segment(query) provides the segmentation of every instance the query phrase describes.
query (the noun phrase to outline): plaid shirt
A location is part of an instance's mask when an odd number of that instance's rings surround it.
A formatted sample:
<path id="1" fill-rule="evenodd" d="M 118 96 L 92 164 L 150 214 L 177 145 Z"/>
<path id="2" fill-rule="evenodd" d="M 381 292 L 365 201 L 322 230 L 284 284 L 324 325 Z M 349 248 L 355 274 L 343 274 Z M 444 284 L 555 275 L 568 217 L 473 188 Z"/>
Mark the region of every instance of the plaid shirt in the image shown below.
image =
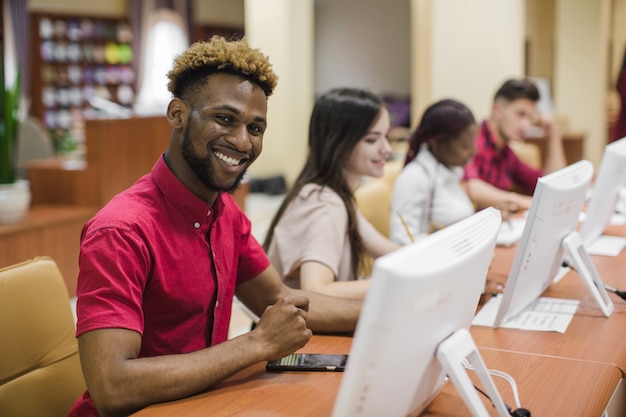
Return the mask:
<path id="1" fill-rule="evenodd" d="M 517 190 L 526 194 L 532 194 L 538 179 L 543 175 L 543 171 L 535 169 L 522 162 L 507 144 L 499 151 L 496 148 L 492 133 L 489 128 L 487 121 L 483 121 L 480 131 L 476 141 L 476 153 L 473 158 L 465 167 L 465 171 L 464 180 L 478 178 L 498 188 L 505 190 Z"/>

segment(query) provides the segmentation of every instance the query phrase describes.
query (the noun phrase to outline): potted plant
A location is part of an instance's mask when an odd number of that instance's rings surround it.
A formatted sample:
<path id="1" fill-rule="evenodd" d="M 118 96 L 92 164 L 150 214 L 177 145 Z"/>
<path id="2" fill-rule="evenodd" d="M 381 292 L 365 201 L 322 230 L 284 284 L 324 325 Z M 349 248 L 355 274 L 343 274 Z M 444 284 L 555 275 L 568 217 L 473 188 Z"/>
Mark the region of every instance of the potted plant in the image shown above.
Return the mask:
<path id="1" fill-rule="evenodd" d="M 12 87 L 7 88 L 4 73 L 4 62 L 0 62 L 0 69 L 0 223 L 11 223 L 21 220 L 27 211 L 30 204 L 30 192 L 27 180 L 17 178 L 16 150 L 19 124 L 18 115 L 19 99 L 21 84 L 21 77 L 19 71 Z"/>

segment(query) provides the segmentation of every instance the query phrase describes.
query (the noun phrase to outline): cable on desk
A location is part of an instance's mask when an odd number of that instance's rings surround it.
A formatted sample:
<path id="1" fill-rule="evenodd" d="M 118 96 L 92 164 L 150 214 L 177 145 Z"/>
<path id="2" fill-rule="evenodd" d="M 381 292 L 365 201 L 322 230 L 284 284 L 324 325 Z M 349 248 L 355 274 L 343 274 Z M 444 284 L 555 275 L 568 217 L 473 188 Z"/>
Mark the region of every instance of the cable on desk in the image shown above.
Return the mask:
<path id="1" fill-rule="evenodd" d="M 508 374 L 504 372 L 496 370 L 488 369 L 487 368 L 487 372 L 491 375 L 500 377 L 508 381 L 511 386 L 514 398 L 515 403 L 517 408 L 514 411 L 508 404 L 504 403 L 507 410 L 512 417 L 531 417 L 530 411 L 521 407 L 518 393 L 517 386 L 514 379 Z M 491 402 L 493 403 L 489 395 L 475 385 L 474 384 L 474 388 Z M 474 368 L 467 359 L 463 359 L 463 366 L 470 370 L 474 370 Z"/>
<path id="2" fill-rule="evenodd" d="M 626 300 L 626 291 L 622 291 L 618 290 L 617 289 L 606 284 L 603 284 L 605 289 L 606 290 L 614 293 L 624 300 Z M 561 265 L 563 266 L 561 267 L 567 267 L 575 271 L 575 272 L 579 272 L 573 266 L 566 261 L 563 261 Z"/>

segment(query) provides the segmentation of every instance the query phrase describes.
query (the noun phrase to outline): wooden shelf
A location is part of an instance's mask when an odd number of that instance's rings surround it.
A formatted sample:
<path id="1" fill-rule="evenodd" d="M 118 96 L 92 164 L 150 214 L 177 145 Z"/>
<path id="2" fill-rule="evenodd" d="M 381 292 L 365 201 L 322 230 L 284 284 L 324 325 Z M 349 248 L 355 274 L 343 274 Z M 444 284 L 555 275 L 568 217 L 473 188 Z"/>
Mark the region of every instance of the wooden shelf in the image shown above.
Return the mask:
<path id="1" fill-rule="evenodd" d="M 80 234 L 84 223 L 90 219 L 96 211 L 95 207 L 35 205 L 29 211 L 25 219 L 17 223 L 0 225 L 0 267 L 8 266 L 38 256 L 47 255 L 54 259 L 63 275 L 70 297 L 75 296 L 78 271 L 78 259 Z"/>
<path id="2" fill-rule="evenodd" d="M 580 132 L 564 132 L 562 137 L 565 156 L 567 165 L 580 161 L 583 157 L 585 134 Z M 547 147 L 546 138 L 540 137 L 530 137 L 525 139 L 525 142 L 534 144 L 538 146 L 542 157 L 542 165 L 545 164 L 546 151 Z"/>
<path id="3" fill-rule="evenodd" d="M 52 135 L 63 135 L 67 131 L 77 143 L 83 143 L 85 135 L 85 120 L 99 117 L 98 111 L 91 104 L 89 99 L 95 96 L 106 99 L 127 108 L 133 104 L 136 87 L 136 75 L 133 67 L 132 34 L 129 21 L 125 18 L 83 15 L 79 16 L 49 13 L 31 13 L 31 20 L 31 86 L 31 114 L 43 122 Z"/>
<path id="4" fill-rule="evenodd" d="M 81 205 L 102 207 L 116 194 L 131 186 L 140 177 L 150 172 L 155 162 L 168 146 L 171 128 L 163 115 L 152 117 L 135 117 L 127 119 L 109 119 L 87 120 L 86 125 L 86 163 L 82 165 L 57 158 L 46 160 L 33 161 L 27 165 L 31 187 L 33 204 L 48 204 Z"/>

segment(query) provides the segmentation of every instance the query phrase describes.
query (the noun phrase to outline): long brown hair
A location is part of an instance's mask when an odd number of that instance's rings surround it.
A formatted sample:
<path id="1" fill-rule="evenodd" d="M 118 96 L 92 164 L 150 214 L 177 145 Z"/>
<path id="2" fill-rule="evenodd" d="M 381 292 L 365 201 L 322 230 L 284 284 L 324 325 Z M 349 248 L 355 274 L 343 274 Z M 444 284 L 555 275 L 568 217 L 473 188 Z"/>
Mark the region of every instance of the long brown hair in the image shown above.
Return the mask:
<path id="1" fill-rule="evenodd" d="M 308 144 L 309 150 L 305 164 L 293 186 L 289 191 L 272 221 L 262 247 L 267 251 L 273 238 L 275 228 L 289 205 L 305 185 L 311 183 L 331 188 L 342 199 L 348 215 L 348 234 L 351 250 L 351 264 L 355 280 L 362 260 L 365 249 L 358 227 L 354 197 L 351 189 L 344 176 L 344 166 L 353 149 L 374 123 L 384 106 L 382 99 L 376 95 L 365 90 L 352 88 L 339 88 L 330 91 L 320 97 L 315 103 L 310 120 Z"/>

